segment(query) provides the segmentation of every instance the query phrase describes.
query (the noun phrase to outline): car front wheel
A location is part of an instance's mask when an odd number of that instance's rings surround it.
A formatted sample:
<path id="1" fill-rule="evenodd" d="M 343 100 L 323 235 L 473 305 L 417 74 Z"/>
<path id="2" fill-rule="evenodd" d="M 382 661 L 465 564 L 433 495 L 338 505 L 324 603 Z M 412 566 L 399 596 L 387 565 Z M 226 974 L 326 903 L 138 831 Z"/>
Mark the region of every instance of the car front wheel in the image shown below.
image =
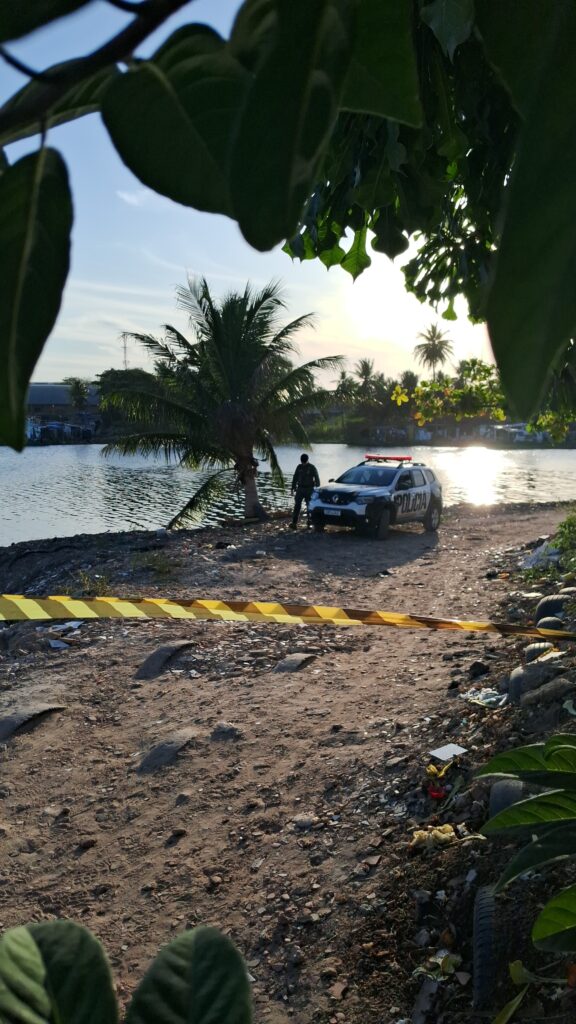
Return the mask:
<path id="1" fill-rule="evenodd" d="M 433 532 L 437 530 L 440 524 L 441 518 L 441 506 L 436 502 L 431 502 L 424 519 L 423 524 L 426 531 Z"/>
<path id="2" fill-rule="evenodd" d="M 377 524 L 375 534 L 377 540 L 384 540 L 388 537 L 390 522 L 390 509 L 383 509 Z"/>

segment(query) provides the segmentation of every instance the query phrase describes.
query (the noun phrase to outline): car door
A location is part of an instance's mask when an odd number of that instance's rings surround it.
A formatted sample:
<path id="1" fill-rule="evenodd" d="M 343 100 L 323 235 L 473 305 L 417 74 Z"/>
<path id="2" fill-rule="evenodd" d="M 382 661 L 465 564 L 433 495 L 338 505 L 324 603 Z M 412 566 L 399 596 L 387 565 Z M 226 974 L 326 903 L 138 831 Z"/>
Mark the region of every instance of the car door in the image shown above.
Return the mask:
<path id="1" fill-rule="evenodd" d="M 413 486 L 412 472 L 408 470 L 402 470 L 399 475 L 396 481 L 395 488 L 394 500 L 396 508 L 396 522 L 402 522 L 410 520 L 411 501 Z"/>
<path id="2" fill-rule="evenodd" d="M 411 503 L 410 516 L 414 519 L 423 519 L 430 500 L 430 488 L 421 469 L 414 467 L 412 470 L 412 480 L 413 486 L 411 494 Z"/>

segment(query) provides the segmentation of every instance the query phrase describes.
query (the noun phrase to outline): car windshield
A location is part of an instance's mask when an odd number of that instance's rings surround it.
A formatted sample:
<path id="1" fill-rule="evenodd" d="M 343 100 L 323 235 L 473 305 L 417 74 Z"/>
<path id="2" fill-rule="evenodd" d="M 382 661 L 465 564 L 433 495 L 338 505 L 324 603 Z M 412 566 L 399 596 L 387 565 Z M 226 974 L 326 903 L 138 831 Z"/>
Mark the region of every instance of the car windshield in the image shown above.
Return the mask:
<path id="1" fill-rule="evenodd" d="M 398 467 L 376 466 L 366 466 L 362 465 L 351 468 L 338 478 L 339 483 L 379 487 L 382 486 L 387 486 L 392 483 L 398 471 Z"/>

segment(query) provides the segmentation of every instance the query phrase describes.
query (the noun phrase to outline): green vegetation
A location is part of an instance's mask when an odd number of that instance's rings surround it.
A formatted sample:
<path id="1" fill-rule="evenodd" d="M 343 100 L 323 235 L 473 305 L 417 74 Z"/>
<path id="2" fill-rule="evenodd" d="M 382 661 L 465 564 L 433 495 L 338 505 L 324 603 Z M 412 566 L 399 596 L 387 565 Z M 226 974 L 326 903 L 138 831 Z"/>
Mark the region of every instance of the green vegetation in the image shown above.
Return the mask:
<path id="1" fill-rule="evenodd" d="M 565 572 L 572 572 L 576 571 L 576 514 L 572 513 L 560 524 L 554 538 L 554 542 L 562 554 L 562 567 Z"/>
<path id="2" fill-rule="evenodd" d="M 491 818 L 483 829 L 486 836 L 502 833 L 507 841 L 528 838 L 528 842 L 512 859 L 498 881 L 495 890 L 500 891 L 526 873 L 576 857 L 576 735 L 555 735 L 545 742 L 517 748 L 492 758 L 479 774 L 517 779 L 543 788 L 543 792 L 514 804 Z M 555 895 L 540 912 L 533 926 L 532 939 L 538 948 L 559 953 L 576 952 L 576 886 L 572 885 Z"/>
<path id="3" fill-rule="evenodd" d="M 570 0 L 399 0 L 243 0 L 228 40 L 208 26 L 191 22 L 179 28 L 145 61 L 134 54 L 176 12 L 188 6 L 190 0 L 110 0 L 126 13 L 126 25 L 93 52 L 74 52 L 55 68 L 26 70 L 8 45 L 83 6 L 82 0 L 0 0 L 0 57 L 29 76 L 26 84 L 0 106 L 0 147 L 37 134 L 39 150 L 10 162 L 0 149 L 0 350 L 4 372 L 0 380 L 0 441 L 22 448 L 26 384 L 57 316 L 69 266 L 72 200 L 66 165 L 57 150 L 44 145 L 49 128 L 99 110 L 116 152 L 144 185 L 184 205 L 233 217 L 252 246 L 265 251 L 288 239 L 285 250 L 297 259 L 317 259 L 357 276 L 371 264 L 370 249 L 396 258 L 413 240 L 417 253 L 403 266 L 407 287 L 453 320 L 455 297 L 465 295 L 473 317 L 487 320 L 505 392 L 515 415 L 525 419 L 539 410 L 553 369 L 560 366 L 576 325 L 576 293 L 573 287 L 576 141 L 576 6 Z"/>
<path id="4" fill-rule="evenodd" d="M 109 595 L 111 588 L 111 582 L 109 577 L 104 573 L 97 574 L 86 570 L 79 570 L 74 581 L 74 588 L 76 592 L 80 592 L 84 597 L 97 597 Z"/>
<path id="5" fill-rule="evenodd" d="M 14 928 L 6 931 L 0 940 L 0 1020 L 9 1024 L 118 1024 L 119 1014 L 109 966 L 102 947 L 87 929 L 68 921 L 51 921 Z M 182 934 L 161 950 L 136 990 L 126 1013 L 124 1024 L 250 1024 L 252 1016 L 248 975 L 242 959 L 230 940 L 212 928 L 198 927 Z"/>
<path id="6" fill-rule="evenodd" d="M 453 354 L 452 344 L 444 332 L 439 329 L 436 324 L 432 324 L 423 332 L 418 335 L 424 340 L 415 346 L 415 354 L 420 364 L 432 370 L 432 380 L 436 382 L 436 367 L 444 365 L 449 357 Z"/>
<path id="7" fill-rule="evenodd" d="M 258 497 L 256 452 L 269 461 L 274 481 L 284 484 L 273 443 L 290 440 L 306 446 L 309 439 L 301 418 L 306 412 L 319 410 L 333 400 L 333 393 L 316 385 L 315 372 L 340 367 L 340 357 L 326 357 L 295 366 L 291 358 L 295 351 L 293 335 L 313 324 L 313 315 L 306 315 L 282 326 L 278 318 L 285 305 L 278 284 L 272 283 L 255 293 L 248 284 L 243 293 L 229 293 L 218 303 L 213 297 L 205 279 L 179 289 L 179 304 L 188 314 L 194 337 L 191 342 L 171 325 L 165 325 L 164 339 L 138 334 L 130 335 L 156 357 L 154 373 L 117 371 L 104 383 L 103 403 L 121 410 L 136 426 L 133 433 L 106 446 L 105 454 L 165 454 L 167 461 L 174 457 L 186 468 L 211 470 L 208 478 L 168 525 L 173 527 L 211 502 L 234 482 L 244 491 L 245 516 L 262 518 L 265 514 Z"/>
<path id="8" fill-rule="evenodd" d="M 89 389 L 90 383 L 88 380 L 72 376 L 64 378 L 63 383 L 68 385 L 70 390 L 70 401 L 73 407 L 76 411 L 81 412 L 86 405 L 89 394 Z"/>

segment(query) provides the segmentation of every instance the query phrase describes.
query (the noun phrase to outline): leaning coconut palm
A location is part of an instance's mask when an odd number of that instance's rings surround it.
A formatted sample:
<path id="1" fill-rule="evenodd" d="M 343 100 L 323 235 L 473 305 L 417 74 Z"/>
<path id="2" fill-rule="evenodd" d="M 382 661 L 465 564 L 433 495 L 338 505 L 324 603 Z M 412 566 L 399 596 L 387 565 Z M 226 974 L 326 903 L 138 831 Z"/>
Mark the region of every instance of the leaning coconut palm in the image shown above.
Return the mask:
<path id="1" fill-rule="evenodd" d="M 243 293 L 229 293 L 220 302 L 214 299 L 205 278 L 178 289 L 178 306 L 187 312 L 194 337 L 190 340 L 170 325 L 165 325 L 163 340 L 150 335 L 128 334 L 156 357 L 155 370 L 136 386 L 116 387 L 104 395 L 105 404 L 115 406 L 138 424 L 135 433 L 106 446 L 103 454 L 165 454 L 167 459 L 177 458 L 185 468 L 210 470 L 205 482 L 167 526 L 173 527 L 214 501 L 234 479 L 243 489 L 246 518 L 266 517 L 258 496 L 256 477 L 258 455 L 268 460 L 274 481 L 283 485 L 284 481 L 273 444 L 290 440 L 307 446 L 308 440 L 301 416 L 308 411 L 321 409 L 333 400 L 333 393 L 316 386 L 315 372 L 341 366 L 341 357 L 320 358 L 298 366 L 291 359 L 296 350 L 292 338 L 300 329 L 313 326 L 313 315 L 305 315 L 281 327 L 278 314 L 286 307 L 278 284 L 273 282 L 256 293 L 248 283 Z"/>
<path id="2" fill-rule="evenodd" d="M 414 352 L 419 362 L 432 370 L 432 378 L 436 381 L 436 366 L 442 366 L 453 353 L 452 343 L 445 333 L 433 323 L 424 331 L 417 335 L 424 340 L 415 346 Z"/>

